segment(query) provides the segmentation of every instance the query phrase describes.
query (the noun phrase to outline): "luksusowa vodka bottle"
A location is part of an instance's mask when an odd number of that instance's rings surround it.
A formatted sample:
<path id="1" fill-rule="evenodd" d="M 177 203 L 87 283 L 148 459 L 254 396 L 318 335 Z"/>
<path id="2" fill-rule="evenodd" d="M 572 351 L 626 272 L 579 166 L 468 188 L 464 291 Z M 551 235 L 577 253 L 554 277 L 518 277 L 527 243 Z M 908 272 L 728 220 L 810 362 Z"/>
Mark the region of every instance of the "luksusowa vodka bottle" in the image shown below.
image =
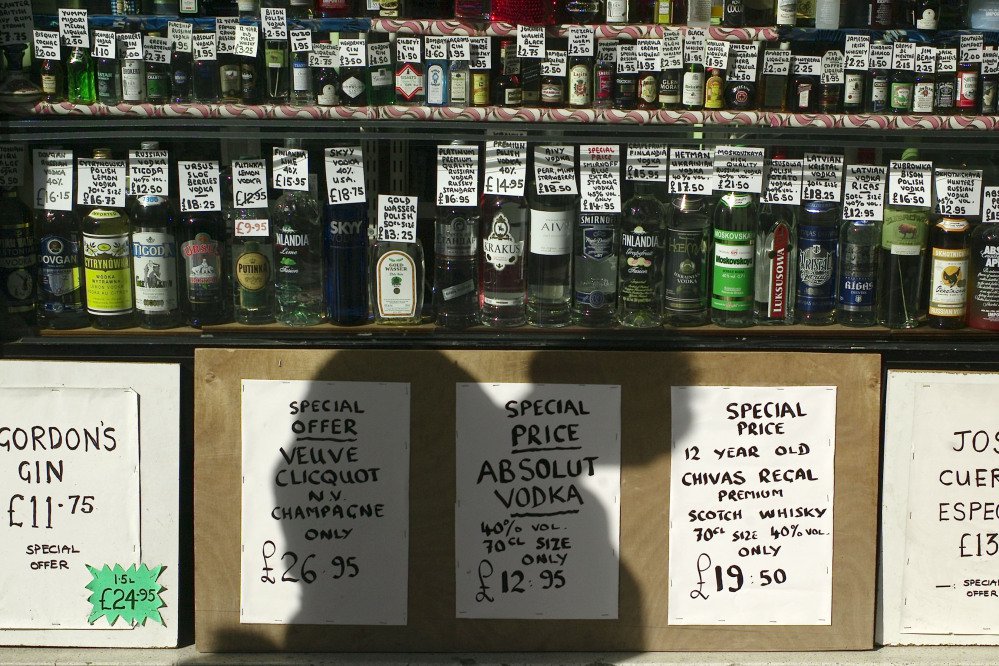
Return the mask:
<path id="1" fill-rule="evenodd" d="M 620 245 L 620 213 L 585 213 L 579 212 L 574 235 L 573 306 L 573 320 L 580 325 L 598 327 L 614 324 L 617 298 L 618 260 Z"/>
<path id="2" fill-rule="evenodd" d="M 708 266 L 710 258 L 712 200 L 710 196 L 687 194 L 673 196 L 665 240 L 665 270 L 664 306 L 666 323 L 675 326 L 696 326 L 708 323 L 708 295 L 709 285 Z"/>
<path id="3" fill-rule="evenodd" d="M 318 203 L 309 191 L 285 190 L 272 206 L 270 217 L 274 235 L 274 250 L 278 265 L 275 275 L 276 318 L 278 322 L 291 326 L 305 326 L 319 324 L 326 318 L 323 288 L 323 231 Z"/>
<path id="4" fill-rule="evenodd" d="M 528 183 L 530 214 L 527 261 L 527 320 L 529 324 L 541 327 L 561 327 L 570 323 L 572 284 L 572 228 L 576 210 L 576 195 L 537 195 L 535 182 Z"/>
<path id="5" fill-rule="evenodd" d="M 666 225 L 666 210 L 652 193 L 650 183 L 636 182 L 634 195 L 624 206 L 621 236 L 621 254 L 619 261 L 617 320 L 623 326 L 642 328 L 661 326 L 663 318 L 663 266 Z"/>
<path id="6" fill-rule="evenodd" d="M 329 322 L 340 325 L 356 325 L 366 323 L 369 318 L 369 295 L 367 285 L 368 271 L 368 211 L 366 202 L 344 204 L 326 204 L 324 211 L 324 249 L 326 268 L 325 287 Z"/>
<path id="7" fill-rule="evenodd" d="M 833 323 L 835 317 L 837 256 L 840 213 L 840 206 L 833 202 L 810 201 L 804 204 L 802 216 L 798 228 L 798 273 L 796 285 L 797 318 L 801 323 L 821 325 Z"/>
<path id="8" fill-rule="evenodd" d="M 505 327 L 522 326 L 526 321 L 526 288 L 524 260 L 525 241 L 528 219 L 528 209 L 525 196 L 484 195 L 482 201 L 480 272 L 479 288 L 480 322 L 488 326 Z"/>
<path id="9" fill-rule="evenodd" d="M 868 220 L 846 220 L 841 223 L 839 239 L 839 259 L 836 322 L 843 325 L 858 327 L 870 326 L 876 323 L 875 298 L 875 288 L 878 279 L 879 255 L 882 223 Z"/>
<path id="10" fill-rule="evenodd" d="M 757 224 L 755 258 L 754 319 L 756 324 L 790 324 L 794 322 L 795 308 L 795 285 L 798 254 L 797 245 L 797 225 L 796 208 L 789 206 L 765 203 L 760 206 Z"/>
<path id="11" fill-rule="evenodd" d="M 732 327 L 749 326 L 753 324 L 755 238 L 757 223 L 757 212 L 753 194 L 729 192 L 722 196 L 715 209 L 714 222 L 714 244 L 712 256 L 712 282 L 711 317 L 715 324 Z"/>
<path id="12" fill-rule="evenodd" d="M 479 319 L 477 286 L 478 266 L 478 229 L 480 223 L 478 209 L 474 207 L 442 207 L 438 208 L 435 228 L 435 265 L 433 285 L 433 306 L 436 325 L 447 328 L 462 329 L 477 324 Z"/>

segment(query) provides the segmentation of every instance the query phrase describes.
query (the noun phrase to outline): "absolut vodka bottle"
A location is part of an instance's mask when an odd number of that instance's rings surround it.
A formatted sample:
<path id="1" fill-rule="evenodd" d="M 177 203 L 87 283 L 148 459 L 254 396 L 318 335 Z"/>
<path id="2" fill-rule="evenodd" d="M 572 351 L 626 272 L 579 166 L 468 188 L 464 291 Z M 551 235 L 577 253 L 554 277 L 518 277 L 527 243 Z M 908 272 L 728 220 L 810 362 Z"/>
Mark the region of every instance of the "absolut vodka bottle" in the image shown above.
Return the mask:
<path id="1" fill-rule="evenodd" d="M 322 254 L 323 232 L 318 204 L 309 191 L 287 190 L 274 202 L 270 216 L 274 231 L 274 249 L 278 265 L 275 275 L 276 317 L 278 322 L 291 326 L 306 326 L 321 323 L 325 317 L 325 308 L 323 288 L 323 258 Z"/>
<path id="2" fill-rule="evenodd" d="M 709 293 L 708 270 L 711 242 L 711 198 L 707 196 L 687 194 L 680 194 L 672 199 L 666 238 L 664 306 L 666 323 L 675 326 L 696 326 L 708 323 L 708 297 Z"/>
<path id="3" fill-rule="evenodd" d="M 643 181 L 635 184 L 635 194 L 624 206 L 621 236 L 621 256 L 619 260 L 619 295 L 617 309 L 617 321 L 624 326 L 642 328 L 661 326 L 663 316 L 663 260 L 666 225 L 666 213 L 661 203 L 654 197 L 648 184 Z"/>
<path id="4" fill-rule="evenodd" d="M 879 256 L 881 232 L 881 223 L 867 220 L 847 220 L 841 223 L 840 238 L 836 320 L 839 324 L 858 327 L 870 326 L 876 323 L 875 299 L 875 288 L 878 278 Z"/>
<path id="5" fill-rule="evenodd" d="M 448 328 L 461 329 L 476 325 L 479 315 L 476 282 L 478 271 L 478 229 L 480 222 L 477 207 L 439 207 L 435 228 L 435 265 L 433 285 L 433 306 L 437 325 Z"/>
<path id="6" fill-rule="evenodd" d="M 794 322 L 795 310 L 795 284 L 798 255 L 797 244 L 797 220 L 795 207 L 776 204 L 762 204 L 759 210 L 756 239 L 754 275 L 754 319 L 756 324 L 790 324 Z"/>
<path id="7" fill-rule="evenodd" d="M 579 213 L 574 234 L 573 299 L 573 322 L 586 326 L 602 327 L 614 324 L 617 298 L 618 260 L 620 244 L 620 213 Z"/>
<path id="8" fill-rule="evenodd" d="M 797 317 L 802 323 L 819 325 L 832 323 L 835 317 L 837 252 L 838 246 L 840 207 L 837 203 L 812 201 L 804 204 L 802 216 L 798 226 L 798 270 L 796 286 Z"/>
<path id="9" fill-rule="evenodd" d="M 481 241 L 479 293 L 480 321 L 486 326 L 509 327 L 523 325 L 526 321 L 526 286 L 524 264 L 524 256 L 528 211 L 526 199 L 522 197 L 498 195 L 485 195 L 483 199 L 480 237 Z"/>
<path id="10" fill-rule="evenodd" d="M 326 266 L 325 290 L 329 322 L 340 325 L 354 325 L 366 323 L 369 319 L 368 266 L 368 220 L 367 203 L 357 203 L 324 206 L 324 251 Z"/>
<path id="11" fill-rule="evenodd" d="M 536 186 L 533 182 L 528 185 L 531 194 L 529 198 L 530 214 L 527 261 L 527 320 L 531 325 L 543 327 L 558 327 L 566 325 L 570 322 L 572 294 L 572 223 L 575 218 L 576 200 L 575 195 L 536 195 Z"/>
<path id="12" fill-rule="evenodd" d="M 755 236 L 757 223 L 757 213 L 753 195 L 742 193 L 729 192 L 722 196 L 714 214 L 714 245 L 712 257 L 712 320 L 716 325 L 735 327 L 753 325 Z"/>

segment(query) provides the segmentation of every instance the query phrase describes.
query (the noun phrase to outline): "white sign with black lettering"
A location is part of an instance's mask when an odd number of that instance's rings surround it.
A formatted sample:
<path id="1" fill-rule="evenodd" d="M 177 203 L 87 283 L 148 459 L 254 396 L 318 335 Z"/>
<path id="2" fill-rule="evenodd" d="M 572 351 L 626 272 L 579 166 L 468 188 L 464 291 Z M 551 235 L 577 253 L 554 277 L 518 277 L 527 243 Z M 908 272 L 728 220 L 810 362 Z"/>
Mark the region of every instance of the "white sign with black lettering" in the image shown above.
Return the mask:
<path id="1" fill-rule="evenodd" d="M 33 155 L 34 189 L 34 208 L 41 210 L 50 210 L 71 211 L 73 207 L 73 152 L 69 150 L 34 150 Z"/>
<path id="2" fill-rule="evenodd" d="M 360 147 L 326 148 L 324 157 L 328 204 L 334 205 L 366 202 L 366 195 L 362 151 Z"/>
<path id="3" fill-rule="evenodd" d="M 793 71 L 795 75 L 817 76 L 821 76 L 822 58 L 817 56 L 800 56 L 796 55 L 792 57 Z"/>
<path id="4" fill-rule="evenodd" d="M 931 203 L 933 178 L 933 166 L 931 161 L 903 161 L 891 160 L 890 165 L 888 188 L 888 205 L 929 207 Z"/>
<path id="5" fill-rule="evenodd" d="M 181 212 L 208 212 L 221 210 L 219 162 L 215 161 L 177 161 Z"/>
<path id="6" fill-rule="evenodd" d="M 749 43 L 731 43 L 730 50 L 733 55 L 731 69 L 728 73 L 727 80 L 735 82 L 755 82 L 757 78 L 757 70 L 759 47 L 759 42 Z"/>
<path id="7" fill-rule="evenodd" d="M 616 145 L 581 145 L 579 151 L 580 157 L 581 213 L 621 213 L 620 181 L 620 147 Z"/>
<path id="8" fill-rule="evenodd" d="M 706 37 L 706 31 L 701 28 L 689 28 L 684 36 L 683 48 L 685 64 L 704 64 L 704 57 Z"/>
<path id="9" fill-rule="evenodd" d="M 257 56 L 259 31 L 257 25 L 246 25 L 240 24 L 235 26 L 235 44 L 234 53 L 239 56 L 253 58 Z"/>
<path id="10" fill-rule="evenodd" d="M 936 49 L 931 46 L 917 46 L 915 60 L 915 72 L 918 74 L 931 74 L 935 73 L 936 57 Z"/>
<path id="11" fill-rule="evenodd" d="M 143 52 L 145 62 L 153 64 L 168 64 L 170 61 L 170 48 L 168 38 L 146 35 L 143 39 Z"/>
<path id="12" fill-rule="evenodd" d="M 598 62 L 611 63 L 616 63 L 617 57 L 617 48 L 620 42 L 616 39 L 608 39 L 604 40 L 600 40 L 596 46 L 597 54 L 596 58 Z"/>
<path id="13" fill-rule="evenodd" d="M 845 69 L 853 71 L 866 71 L 868 68 L 868 61 L 870 45 L 870 35 L 847 35 L 845 45 Z"/>
<path id="14" fill-rule="evenodd" d="M 704 68 L 709 69 L 718 69 L 723 70 L 727 69 L 730 44 L 726 41 L 722 41 L 710 39 L 705 42 Z"/>
<path id="15" fill-rule="evenodd" d="M 169 196 L 169 155 L 167 150 L 133 150 L 129 152 L 128 169 L 128 195 L 146 195 Z"/>
<path id="16" fill-rule="evenodd" d="M 261 23 L 263 30 L 264 38 L 268 40 L 283 41 L 288 39 L 287 13 L 285 8 L 261 8 Z"/>
<path id="17" fill-rule="evenodd" d="M 879 166 L 853 164 L 846 167 L 843 195 L 842 220 L 850 220 L 882 221 L 887 173 L 887 167 Z"/>
<path id="18" fill-rule="evenodd" d="M 913 71 L 915 67 L 915 60 L 916 44 L 911 42 L 894 42 L 892 56 L 892 69 L 899 70 Z"/>
<path id="19" fill-rule="evenodd" d="M 446 37 L 434 36 L 426 36 L 424 46 L 424 56 L 427 61 L 436 60 L 447 60 L 448 56 L 448 41 Z"/>
<path id="20" fill-rule="evenodd" d="M 33 33 L 34 43 L 34 58 L 39 61 L 44 60 L 61 60 L 61 40 L 58 32 L 50 31 L 35 30 Z"/>
<path id="21" fill-rule="evenodd" d="M 762 203 L 779 204 L 795 206 L 800 206 L 803 177 L 803 159 L 787 160 L 773 159 L 770 163 L 766 188 L 761 199 Z"/>
<path id="22" fill-rule="evenodd" d="M 309 191 L 309 162 L 307 150 L 275 147 L 272 154 L 272 186 L 276 189 L 298 191 Z"/>
<path id="23" fill-rule="evenodd" d="M 473 70 L 491 70 L 492 66 L 492 59 L 491 38 L 487 36 L 479 36 L 469 38 L 470 46 L 470 60 L 469 67 Z"/>
<path id="24" fill-rule="evenodd" d="M 97 206 L 105 208 L 125 208 L 126 160 L 90 159 L 80 158 L 77 164 L 77 204 L 84 206 Z"/>
<path id="25" fill-rule="evenodd" d="M 176 21 L 170 21 L 168 24 L 168 33 L 167 37 L 170 43 L 172 50 L 176 52 L 192 53 L 192 44 L 193 26 L 191 23 Z"/>
<path id="26" fill-rule="evenodd" d="M 566 77 L 567 73 L 567 52 L 562 50 L 556 50 L 548 49 L 545 60 L 542 62 L 541 71 L 542 76 Z"/>
<path id="27" fill-rule="evenodd" d="M 92 43 L 91 54 L 93 58 L 100 59 L 116 59 L 116 36 L 113 31 L 96 30 L 92 33 L 94 38 Z"/>
<path id="28" fill-rule="evenodd" d="M 422 63 L 422 55 L 421 40 L 417 37 L 405 37 L 401 36 L 396 39 L 396 60 L 400 63 Z"/>
<path id="29" fill-rule="evenodd" d="M 22 186 L 24 174 L 26 155 L 26 146 L 23 144 L 2 144 L 0 147 L 0 187 L 13 188 Z"/>
<path id="30" fill-rule="evenodd" d="M 636 42 L 636 52 L 637 68 L 639 72 L 660 71 L 660 60 L 662 45 L 662 39 L 638 39 Z"/>
<path id="31" fill-rule="evenodd" d="M 983 51 L 982 70 L 982 76 L 989 75 L 999 74 L 999 52 L 995 48 Z"/>
<path id="32" fill-rule="evenodd" d="M 239 21 L 238 17 L 216 17 L 217 54 L 234 54 L 236 49 L 236 27 Z"/>
<path id="33" fill-rule="evenodd" d="M 143 60 L 144 56 L 143 49 L 142 33 L 121 33 L 117 35 L 120 50 L 123 60 Z"/>
<path id="34" fill-rule="evenodd" d="M 957 49 L 937 49 L 937 63 L 936 68 L 939 73 L 949 73 L 956 72 L 957 64 Z"/>
<path id="35" fill-rule="evenodd" d="M 365 39 L 341 39 L 339 42 L 339 51 L 340 67 L 367 67 L 367 51 Z"/>
<path id="36" fill-rule="evenodd" d="M 401 383 L 242 380 L 242 511 L 240 623 L 276 624 L 406 625 L 407 621 L 409 546 L 410 384 Z"/>
<path id="37" fill-rule="evenodd" d="M 713 187 L 714 191 L 761 193 L 763 185 L 764 148 L 759 148 L 724 146 L 717 146 L 714 151 L 713 161 L 714 179 Z"/>
<path id="38" fill-rule="evenodd" d="M 671 31 L 667 31 L 664 36 L 661 51 L 660 70 L 683 69 L 683 41 L 681 35 L 677 32 Z"/>
<path id="39" fill-rule="evenodd" d="M 693 194 L 708 195 L 713 191 L 714 179 L 713 157 L 711 149 L 688 149 L 673 147 L 670 151 L 669 192 L 673 194 Z"/>
<path id="40" fill-rule="evenodd" d="M 236 160 L 232 162 L 232 178 L 233 204 L 234 208 L 268 208 L 266 162 L 262 159 L 255 160 Z"/>
<path id="41" fill-rule="evenodd" d="M 84 9 L 73 9 L 59 8 L 58 17 L 59 31 L 65 45 L 71 48 L 75 47 L 90 48 L 90 42 L 88 24 L 88 12 Z"/>
<path id="42" fill-rule="evenodd" d="M 536 187 L 536 194 L 541 196 L 556 195 L 574 195 L 578 192 L 576 183 L 575 164 L 575 148 L 571 146 L 535 146 L 534 153 L 534 172 Z"/>
<path id="43" fill-rule="evenodd" d="M 197 33 L 193 35 L 193 58 L 197 61 L 212 61 L 217 60 L 217 52 L 216 35 L 213 31 L 208 33 Z"/>
<path id="44" fill-rule="evenodd" d="M 982 61 L 982 56 L 984 48 L 984 36 L 980 33 L 975 34 L 962 34 L 960 37 L 960 57 L 962 62 L 979 63 Z"/>
<path id="45" fill-rule="evenodd" d="M 142 563 L 140 548 L 139 432 L 138 394 L 130 389 L 92 388 L 0 388 L 0 432 L 6 433 L 0 440 L 0 487 L 4 488 L 4 518 L 0 523 L 0 555 L 5 563 L 0 569 L 0 626 L 4 629 L 94 629 L 88 621 L 87 585 L 94 579 L 86 566 Z M 134 627 L 119 621 L 114 628 L 128 630 Z"/>
<path id="46" fill-rule="evenodd" d="M 469 37 L 465 36 L 453 36 L 448 39 L 448 51 L 450 60 L 461 61 L 468 61 L 470 58 L 470 46 Z"/>
<path id="47" fill-rule="evenodd" d="M 804 157 L 802 200 L 807 201 L 841 202 L 841 195 L 844 157 L 840 155 L 806 153 Z"/>
<path id="48" fill-rule="evenodd" d="M 489 195 L 495 195 L 524 196 L 526 173 L 526 141 L 487 141 L 483 193 Z"/>
<path id="49" fill-rule="evenodd" d="M 309 66 L 315 68 L 333 68 L 337 67 L 339 62 L 338 55 L 338 45 L 327 43 L 314 43 L 308 57 Z"/>
<path id="50" fill-rule="evenodd" d="M 33 17 L 31 0 L 6 0 L 0 10 L 0 45 L 21 44 L 26 44 L 32 39 Z"/>
<path id="51" fill-rule="evenodd" d="M 647 181 L 668 182 L 669 172 L 669 146 L 662 144 L 628 144 L 626 167 L 626 179 L 630 181 Z"/>
<path id="52" fill-rule="evenodd" d="M 786 76 L 790 73 L 792 57 L 792 53 L 788 50 L 774 49 L 766 49 L 764 53 L 762 74 L 767 75 L 771 75 Z"/>
<path id="53" fill-rule="evenodd" d="M 983 198 L 982 221 L 988 223 L 999 222 L 999 186 L 983 187 Z"/>
<path id="54" fill-rule="evenodd" d="M 568 45 L 568 52 L 569 56 L 594 56 L 594 30 L 592 26 L 577 25 L 567 27 Z"/>
<path id="55" fill-rule="evenodd" d="M 982 170 L 965 170 L 937 169 L 935 173 L 935 181 L 937 197 L 936 206 L 936 213 L 943 215 L 962 217 L 975 217 L 981 215 L 982 187 Z"/>
<path id="56" fill-rule="evenodd" d="M 378 199 L 377 237 L 378 241 L 410 243 L 416 242 L 417 210 L 418 198 L 414 196 L 384 195 L 379 194 Z"/>
<path id="57" fill-rule="evenodd" d="M 869 48 L 869 65 L 870 69 L 876 69 L 883 70 L 890 69 L 892 62 L 893 48 L 892 44 L 872 43 Z"/>
<path id="58" fill-rule="evenodd" d="M 476 206 L 478 199 L 478 183 L 479 149 L 477 145 L 461 146 L 439 145 L 437 152 L 437 183 L 436 202 L 438 207 Z"/>
<path id="59" fill-rule="evenodd" d="M 311 29 L 304 29 L 300 30 L 290 30 L 290 51 L 294 53 L 307 52 L 311 52 L 313 48 L 312 33 Z"/>
<path id="60" fill-rule="evenodd" d="M 843 84 L 845 81 L 845 74 L 844 70 L 845 64 L 843 53 L 837 50 L 829 50 L 822 56 L 821 69 L 821 84 Z"/>
<path id="61" fill-rule="evenodd" d="M 617 45 L 616 68 L 618 73 L 627 74 L 631 74 L 638 73 L 637 45 L 628 43 L 622 43 Z"/>
<path id="62" fill-rule="evenodd" d="M 618 617 L 620 546 L 620 489 L 621 387 L 616 385 L 504 384 L 459 383 L 456 398 L 456 483 L 455 538 L 456 562 L 456 614 L 458 618 L 561 619 L 614 619 Z"/>
<path id="63" fill-rule="evenodd" d="M 517 56 L 521 58 L 528 58 L 543 59 L 545 56 L 545 28 L 542 26 L 526 26 L 522 25 L 517 27 Z"/>
<path id="64" fill-rule="evenodd" d="M 670 492 L 668 624 L 673 625 L 831 625 L 832 604 L 833 509 L 837 387 L 830 386 L 759 387 L 675 386 L 672 390 L 672 426 Z"/>

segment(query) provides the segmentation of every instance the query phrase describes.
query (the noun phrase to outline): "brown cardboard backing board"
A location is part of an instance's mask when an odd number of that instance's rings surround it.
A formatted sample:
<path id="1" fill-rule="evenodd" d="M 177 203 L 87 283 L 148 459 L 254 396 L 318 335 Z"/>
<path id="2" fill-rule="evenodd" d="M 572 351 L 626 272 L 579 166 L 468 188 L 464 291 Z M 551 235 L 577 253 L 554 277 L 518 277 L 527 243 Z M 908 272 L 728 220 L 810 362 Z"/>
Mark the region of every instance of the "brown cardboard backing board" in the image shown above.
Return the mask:
<path id="1" fill-rule="evenodd" d="M 870 649 L 873 642 L 880 404 L 880 359 L 877 355 L 739 352 L 390 351 L 367 350 L 202 350 L 196 352 L 195 385 L 196 417 L 195 473 L 196 639 L 200 651 L 328 651 L 332 652 L 782 650 Z M 239 624 L 241 379 L 410 382 L 411 386 L 410 557 L 407 627 Z M 764 386 L 837 385 L 832 623 L 828 626 L 667 626 L 670 385 Z M 622 407 L 621 569 L 618 620 L 460 620 L 455 617 L 454 592 L 455 383 L 504 382 L 620 384 Z"/>

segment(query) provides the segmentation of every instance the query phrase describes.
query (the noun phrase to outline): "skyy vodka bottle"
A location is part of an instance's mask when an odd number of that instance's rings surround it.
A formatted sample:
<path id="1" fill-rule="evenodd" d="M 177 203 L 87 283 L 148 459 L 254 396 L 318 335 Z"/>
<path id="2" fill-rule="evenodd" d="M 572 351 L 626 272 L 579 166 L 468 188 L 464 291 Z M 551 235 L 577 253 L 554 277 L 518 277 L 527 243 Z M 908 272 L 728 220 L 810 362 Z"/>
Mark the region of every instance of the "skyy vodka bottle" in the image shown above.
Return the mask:
<path id="1" fill-rule="evenodd" d="M 367 285 L 368 272 L 368 217 L 367 202 L 344 204 L 326 204 L 324 208 L 324 252 L 326 264 L 325 290 L 327 303 L 327 314 L 330 322 L 339 325 L 355 325 L 367 322 L 369 315 L 369 297 Z"/>

